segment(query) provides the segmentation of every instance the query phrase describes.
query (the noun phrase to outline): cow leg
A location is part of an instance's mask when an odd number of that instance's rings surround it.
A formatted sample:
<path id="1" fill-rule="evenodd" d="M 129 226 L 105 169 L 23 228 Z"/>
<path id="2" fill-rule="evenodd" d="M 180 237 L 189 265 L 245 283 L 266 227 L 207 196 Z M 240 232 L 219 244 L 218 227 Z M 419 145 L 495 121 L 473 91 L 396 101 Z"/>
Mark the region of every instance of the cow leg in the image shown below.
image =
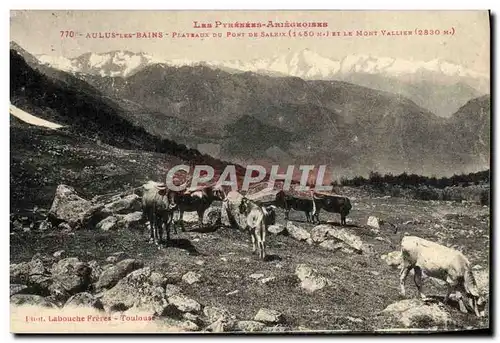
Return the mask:
<path id="1" fill-rule="evenodd" d="M 166 235 L 166 245 L 168 245 L 168 243 L 170 240 L 170 227 L 172 223 L 173 217 L 173 213 L 169 215 L 168 219 L 165 223 Z"/>
<path id="2" fill-rule="evenodd" d="M 265 260 L 266 254 L 265 244 L 266 228 L 263 224 L 260 231 L 261 237 L 261 256 L 262 260 Z"/>
<path id="3" fill-rule="evenodd" d="M 405 291 L 405 282 L 409 272 L 409 271 L 414 267 L 410 265 L 406 265 L 403 261 L 401 268 L 400 275 L 400 295 L 404 297 L 406 296 Z"/>
<path id="4" fill-rule="evenodd" d="M 200 210 L 197 211 L 198 217 L 199 227 L 202 228 L 204 227 L 203 220 L 204 211 Z"/>
<path id="5" fill-rule="evenodd" d="M 447 286 L 447 292 L 443 300 L 443 304 L 447 305 L 446 304 L 448 303 L 450 296 L 453 292 L 454 291 L 454 287 L 448 283 Z"/>
<path id="6" fill-rule="evenodd" d="M 181 224 L 181 231 L 184 232 L 185 232 L 185 228 L 184 226 L 183 215 L 184 211 L 183 210 L 179 210 L 179 220 Z"/>
<path id="7" fill-rule="evenodd" d="M 288 221 L 289 219 L 289 215 L 290 209 L 285 209 L 285 220 Z"/>
<path id="8" fill-rule="evenodd" d="M 346 225 L 346 216 L 345 214 L 341 214 L 341 225 L 344 226 Z"/>
<path id="9" fill-rule="evenodd" d="M 416 266 L 415 268 L 414 266 L 414 281 L 417 288 L 418 296 L 423 300 L 427 299 L 427 298 L 422 292 L 422 271 L 420 267 Z"/>
<path id="10" fill-rule="evenodd" d="M 256 250 L 256 244 L 255 233 L 253 232 L 251 232 L 252 246 L 253 247 L 252 250 L 252 254 L 255 254 Z"/>
<path id="11" fill-rule="evenodd" d="M 305 211 L 306 218 L 306 222 L 309 222 L 307 223 L 311 222 L 310 212 Z"/>

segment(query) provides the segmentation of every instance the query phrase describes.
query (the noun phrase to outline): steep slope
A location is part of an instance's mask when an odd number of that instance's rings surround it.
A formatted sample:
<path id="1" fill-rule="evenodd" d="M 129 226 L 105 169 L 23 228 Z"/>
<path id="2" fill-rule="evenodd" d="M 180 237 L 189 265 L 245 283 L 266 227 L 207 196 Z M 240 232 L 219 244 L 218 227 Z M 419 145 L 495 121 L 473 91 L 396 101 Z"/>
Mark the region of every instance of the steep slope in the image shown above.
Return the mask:
<path id="1" fill-rule="evenodd" d="M 127 112 L 116 103 L 101 94 L 98 90 L 81 80 L 60 71 L 53 72 L 61 77 L 53 77 L 30 67 L 21 55 L 15 50 L 10 50 L 10 101 L 15 106 L 45 120 L 52 121 L 65 126 L 62 130 L 74 135 L 87 137 L 93 139 L 96 144 L 100 142 L 124 149 L 134 149 L 162 153 L 179 158 L 190 163 L 197 163 L 213 165 L 216 170 L 222 170 L 227 163 L 203 154 L 196 150 L 188 148 L 171 140 L 156 136 L 126 119 L 128 115 L 137 120 L 142 116 L 140 112 Z M 239 167 L 238 172 L 243 173 L 243 169 Z"/>

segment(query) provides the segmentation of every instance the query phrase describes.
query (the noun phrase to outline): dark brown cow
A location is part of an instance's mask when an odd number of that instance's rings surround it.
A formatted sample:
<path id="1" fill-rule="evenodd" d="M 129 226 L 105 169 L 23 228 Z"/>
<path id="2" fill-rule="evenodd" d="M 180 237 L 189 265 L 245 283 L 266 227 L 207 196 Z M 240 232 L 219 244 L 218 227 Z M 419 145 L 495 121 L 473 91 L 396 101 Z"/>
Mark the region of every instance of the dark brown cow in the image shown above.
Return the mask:
<path id="1" fill-rule="evenodd" d="M 316 202 L 311 195 L 311 198 L 299 197 L 287 192 L 281 190 L 276 196 L 276 206 L 285 209 L 285 220 L 288 220 L 290 210 L 293 209 L 297 211 L 301 211 L 305 212 L 306 216 L 306 221 L 314 223 L 314 219 L 317 211 Z"/>
<path id="2" fill-rule="evenodd" d="M 346 217 L 349 213 L 352 208 L 350 201 L 347 197 L 314 193 L 314 197 L 316 205 L 316 211 L 313 217 L 315 216 L 318 223 L 320 222 L 319 217 L 319 212 L 323 209 L 328 212 L 333 213 L 339 213 L 341 217 L 341 225 L 346 225 Z"/>

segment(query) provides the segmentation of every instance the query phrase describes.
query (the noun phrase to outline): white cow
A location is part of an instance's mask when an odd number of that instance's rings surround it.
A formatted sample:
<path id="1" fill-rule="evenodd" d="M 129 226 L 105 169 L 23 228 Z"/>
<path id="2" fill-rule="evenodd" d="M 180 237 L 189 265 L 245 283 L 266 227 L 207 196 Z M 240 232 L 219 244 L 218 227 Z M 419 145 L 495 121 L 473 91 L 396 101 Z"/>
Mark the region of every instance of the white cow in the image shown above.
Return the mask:
<path id="1" fill-rule="evenodd" d="M 469 262 L 465 256 L 460 252 L 433 242 L 414 236 L 406 236 L 402 239 L 401 246 L 402 260 L 400 278 L 400 291 L 402 296 L 405 296 L 405 281 L 411 269 L 414 269 L 414 281 L 418 290 L 418 294 L 421 298 L 426 299 L 422 292 L 422 272 L 429 276 L 446 281 L 448 288 L 447 293 L 444 299 L 445 305 L 448 301 L 450 296 L 454 291 L 458 291 L 468 297 L 477 317 L 481 316 L 477 306 L 482 304 L 483 300 L 479 293 Z M 460 309 L 464 312 L 466 312 L 462 297 L 459 300 Z"/>

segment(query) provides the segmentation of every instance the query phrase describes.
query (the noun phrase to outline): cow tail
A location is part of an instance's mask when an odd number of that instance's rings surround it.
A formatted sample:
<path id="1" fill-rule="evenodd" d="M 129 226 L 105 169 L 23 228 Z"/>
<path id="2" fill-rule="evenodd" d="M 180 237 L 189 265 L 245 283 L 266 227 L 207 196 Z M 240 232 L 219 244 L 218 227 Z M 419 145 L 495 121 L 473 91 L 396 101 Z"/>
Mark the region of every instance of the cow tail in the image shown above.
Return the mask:
<path id="1" fill-rule="evenodd" d="M 475 279 L 471 269 L 469 266 L 466 266 L 466 270 L 464 276 L 464 287 L 467 292 L 472 295 L 476 297 L 479 297 L 479 293 Z"/>
<path id="2" fill-rule="evenodd" d="M 311 191 L 311 194 L 313 206 L 313 210 L 312 215 L 314 216 L 316 213 L 316 205 L 314 197 L 314 193 L 315 192 Z"/>

